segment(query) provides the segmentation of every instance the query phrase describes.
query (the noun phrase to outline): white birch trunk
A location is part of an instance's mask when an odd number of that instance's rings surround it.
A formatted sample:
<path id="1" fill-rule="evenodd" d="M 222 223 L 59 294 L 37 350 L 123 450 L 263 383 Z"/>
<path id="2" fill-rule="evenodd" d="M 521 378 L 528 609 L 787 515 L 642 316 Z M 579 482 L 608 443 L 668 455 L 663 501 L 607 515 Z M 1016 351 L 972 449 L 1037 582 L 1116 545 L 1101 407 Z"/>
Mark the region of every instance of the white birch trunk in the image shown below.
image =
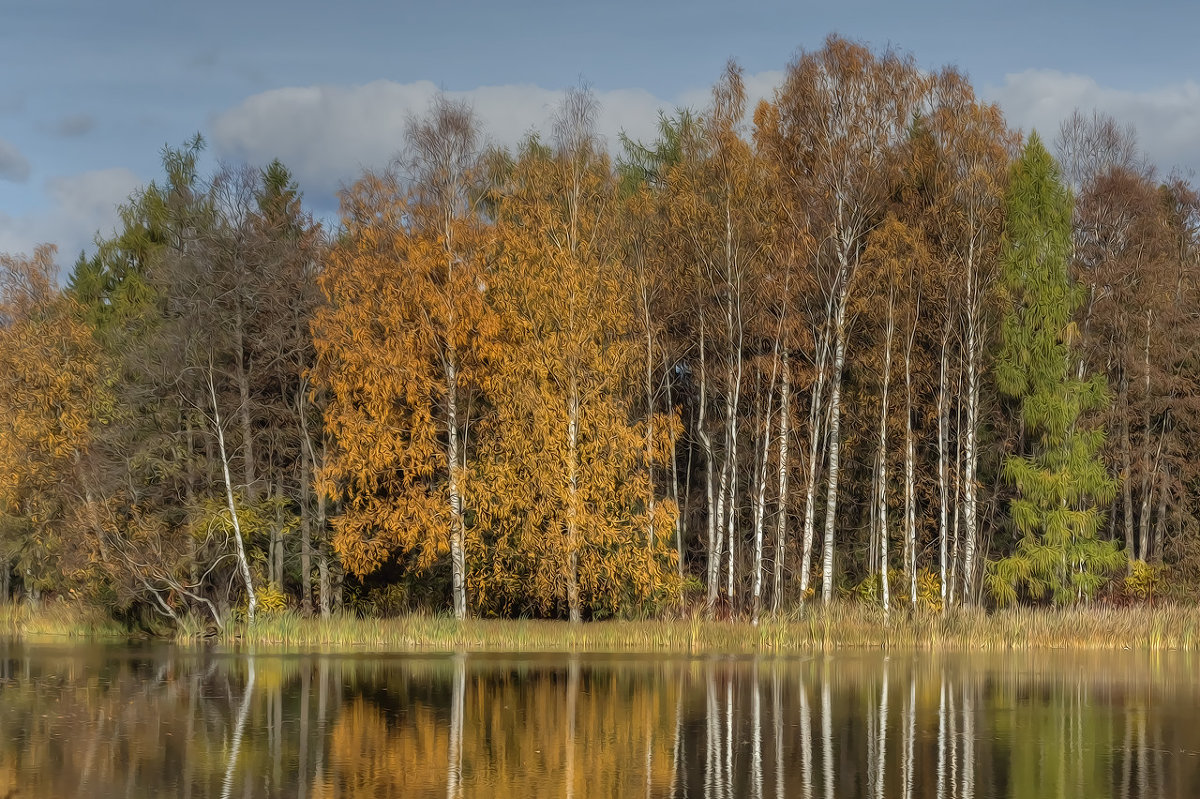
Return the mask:
<path id="1" fill-rule="evenodd" d="M 827 606 L 832 599 L 834 560 L 834 536 L 836 524 L 840 445 L 840 406 L 842 374 L 845 356 L 845 317 L 848 287 L 844 284 L 839 295 L 834 331 L 834 353 L 830 408 L 827 492 L 824 531 L 824 545 L 822 567 L 822 601 Z"/>
<path id="2" fill-rule="evenodd" d="M 572 374 L 569 381 L 567 432 L 567 477 L 568 499 L 566 531 L 568 557 L 567 570 L 567 596 L 570 622 L 575 625 L 581 622 L 581 602 L 578 578 L 579 550 L 579 518 L 580 512 L 579 489 L 579 469 L 578 442 L 580 405 L 577 378 Z"/>
<path id="3" fill-rule="evenodd" d="M 948 594 L 948 577 L 954 573 L 949 570 L 949 507 L 950 501 L 949 478 L 949 393 L 948 385 L 949 324 L 944 325 L 942 337 L 937 401 L 938 471 L 939 509 L 939 545 L 940 591 L 943 614 L 947 611 L 951 600 Z"/>
<path id="4" fill-rule="evenodd" d="M 905 388 L 906 392 L 905 421 L 904 501 L 905 511 L 904 539 L 905 543 L 905 566 L 909 579 L 910 604 L 915 609 L 917 605 L 916 525 L 915 452 L 915 444 L 912 424 L 913 398 L 911 371 L 913 340 L 911 334 L 905 354 Z"/>
<path id="5" fill-rule="evenodd" d="M 968 307 L 966 353 L 967 362 L 966 437 L 963 459 L 964 467 L 962 478 L 963 500 L 963 570 L 962 603 L 969 605 L 974 604 L 975 568 L 977 537 L 977 504 L 976 487 L 977 452 L 979 372 L 978 359 L 979 307 L 977 279 L 974 273 L 972 241 L 972 255 L 968 262 Z"/>
<path id="6" fill-rule="evenodd" d="M 811 394 L 809 414 L 809 441 L 808 468 L 805 480 L 805 506 L 802 539 L 801 572 L 801 602 L 806 601 L 812 570 L 812 555 L 815 532 L 815 513 L 818 464 L 823 442 L 823 428 L 826 415 L 824 404 L 824 391 L 827 378 L 828 343 L 828 328 L 819 337 L 816 364 L 816 375 Z"/>
<path id="7" fill-rule="evenodd" d="M 889 394 L 893 335 L 895 326 L 893 293 L 889 293 L 888 310 L 885 329 L 885 356 L 881 402 L 878 447 L 878 461 L 877 508 L 879 531 L 881 594 L 885 620 L 890 612 L 890 596 L 888 566 L 888 552 L 887 485 L 888 471 L 887 466 L 888 432 L 887 415 L 889 404 Z"/>
<path id="8" fill-rule="evenodd" d="M 233 490 L 228 458 L 224 441 L 223 428 L 210 368 L 208 385 L 214 414 L 214 426 L 216 430 L 226 492 L 227 507 L 230 513 L 236 552 L 239 567 L 247 593 L 247 624 L 253 624 L 257 603 L 257 599 L 243 541 Z"/>
<path id="9" fill-rule="evenodd" d="M 461 621 L 466 617 L 465 546 L 465 523 L 461 484 L 464 460 L 460 445 L 458 410 L 458 374 L 455 351 L 449 350 L 445 358 L 447 433 L 447 447 L 446 451 L 450 510 L 450 544 L 452 579 L 452 595 L 455 618 Z"/>
<path id="10" fill-rule="evenodd" d="M 778 456 L 778 488 L 779 492 L 774 567 L 774 585 L 772 599 L 772 614 L 776 615 L 780 612 L 783 592 L 784 562 L 787 530 L 789 474 L 788 449 L 790 410 L 790 369 L 788 352 L 785 347 L 782 356 L 782 381 L 780 430 Z"/>
<path id="11" fill-rule="evenodd" d="M 700 330 L 700 377 L 697 422 L 697 432 L 705 454 L 707 513 L 707 588 L 706 609 L 707 615 L 711 616 L 715 606 L 718 588 L 717 576 L 718 572 L 720 539 L 717 534 L 719 527 L 719 510 L 715 504 L 715 455 L 711 437 L 706 428 L 707 404 L 707 375 L 705 327 L 701 319 Z"/>
<path id="12" fill-rule="evenodd" d="M 757 626 L 761 610 L 761 601 L 763 582 L 763 562 L 766 492 L 770 449 L 772 440 L 771 432 L 772 428 L 774 390 L 778 367 L 778 348 L 772 366 L 772 372 L 765 412 L 762 419 L 762 433 L 759 449 L 759 461 L 756 471 L 757 489 L 754 501 L 754 535 L 755 541 L 754 564 L 754 574 L 752 588 L 752 623 Z"/>

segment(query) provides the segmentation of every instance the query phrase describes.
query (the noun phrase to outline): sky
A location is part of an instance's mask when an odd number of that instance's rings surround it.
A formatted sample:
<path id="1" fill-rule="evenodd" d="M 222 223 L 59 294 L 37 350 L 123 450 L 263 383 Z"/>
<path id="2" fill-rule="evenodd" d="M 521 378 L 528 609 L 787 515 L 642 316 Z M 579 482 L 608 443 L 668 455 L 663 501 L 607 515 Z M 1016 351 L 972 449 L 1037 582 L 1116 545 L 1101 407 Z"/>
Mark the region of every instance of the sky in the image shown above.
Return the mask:
<path id="1" fill-rule="evenodd" d="M 279 0 L 0 0 L 0 252 L 30 252 L 37 243 L 55 243 L 64 268 L 117 225 L 117 207 L 138 187 L 159 176 L 162 147 L 181 145 L 198 131 L 207 141 L 204 164 L 282 161 L 294 172 L 310 208 L 322 219 L 336 218 L 336 192 L 366 168 L 383 168 L 402 146 L 405 125 L 439 90 L 472 103 L 492 144 L 513 145 L 531 131 L 544 129 L 563 90 L 584 82 L 600 100 L 599 132 L 615 147 L 619 131 L 648 140 L 660 109 L 702 108 L 727 59 L 735 58 L 745 70 L 750 96 L 767 98 L 798 51 L 818 49 L 829 33 L 910 53 L 924 69 L 953 65 L 968 75 L 982 98 L 999 103 L 1011 125 L 1052 140 L 1061 120 L 1076 110 L 1099 111 L 1136 127 L 1141 148 L 1163 174 L 1175 169 L 1200 175 L 1200 4 L 1181 2 L 976 0 L 735 2 L 628 0 L 582 3 L 571 0 L 380 0 L 376 2 Z"/>

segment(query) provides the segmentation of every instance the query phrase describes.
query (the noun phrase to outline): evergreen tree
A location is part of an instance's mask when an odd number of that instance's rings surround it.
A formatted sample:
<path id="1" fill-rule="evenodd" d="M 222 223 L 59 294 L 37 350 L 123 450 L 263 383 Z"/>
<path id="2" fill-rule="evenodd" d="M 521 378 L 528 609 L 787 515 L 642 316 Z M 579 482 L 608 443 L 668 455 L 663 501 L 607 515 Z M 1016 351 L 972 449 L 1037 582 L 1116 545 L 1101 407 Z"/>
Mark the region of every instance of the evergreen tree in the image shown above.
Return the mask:
<path id="1" fill-rule="evenodd" d="M 1001 294 L 1008 307 L 1002 325 L 1002 346 L 994 370 L 1000 393 L 1020 402 L 1021 446 L 1003 462 L 1004 479 L 1017 491 L 1011 505 L 1011 519 L 1020 538 L 1013 554 L 990 564 L 988 582 L 998 603 L 1015 601 L 1022 586 L 1036 599 L 1051 593 L 1056 604 L 1090 597 L 1109 573 L 1120 567 L 1125 558 L 1114 543 L 1096 537 L 1103 517 L 1100 507 L 1113 499 L 1117 485 L 1107 472 L 1100 455 L 1106 431 L 1081 424 L 1081 415 L 1107 406 L 1108 396 L 1102 375 L 1084 379 L 1072 375 L 1072 343 L 1077 336 L 1072 319 L 1081 295 L 1067 273 L 1071 244 L 1072 203 L 1056 165 L 1035 132 L 1012 168 L 1006 201 L 1007 229 L 1003 246 Z"/>

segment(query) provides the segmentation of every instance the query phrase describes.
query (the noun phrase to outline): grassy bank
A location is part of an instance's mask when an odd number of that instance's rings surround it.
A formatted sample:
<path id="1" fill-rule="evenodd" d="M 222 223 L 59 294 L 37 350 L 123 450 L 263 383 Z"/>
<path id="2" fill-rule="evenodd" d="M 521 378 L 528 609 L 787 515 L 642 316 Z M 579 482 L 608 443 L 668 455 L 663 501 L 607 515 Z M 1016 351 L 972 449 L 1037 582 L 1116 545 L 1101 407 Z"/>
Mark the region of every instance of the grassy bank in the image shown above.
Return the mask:
<path id="1" fill-rule="evenodd" d="M 101 609 L 86 604 L 57 601 L 48 601 L 37 605 L 21 602 L 0 603 L 0 636 L 24 640 L 78 638 L 130 638 L 130 632 Z"/>
<path id="2" fill-rule="evenodd" d="M 778 619 L 765 618 L 757 627 L 742 621 L 706 621 L 699 617 L 669 620 L 591 622 L 575 626 L 562 622 L 523 620 L 469 620 L 461 624 L 444 615 L 410 615 L 392 618 L 365 618 L 343 613 L 327 619 L 306 618 L 292 612 L 260 617 L 252 627 L 232 626 L 217 637 L 220 643 L 265 649 L 364 652 L 413 651 L 632 652 L 707 653 L 788 653 L 845 648 L 879 648 L 902 650 L 981 651 L 1049 649 L 1108 650 L 1200 650 L 1200 608 L 1180 605 L 1051 609 L 1014 608 L 995 612 L 959 610 L 947 614 L 894 612 L 887 621 L 877 607 L 847 602 L 801 612 L 795 610 Z M 0 605 L 0 637 L 28 640 L 129 637 L 130 632 L 97 608 L 56 601 L 35 606 L 19 603 Z M 194 643 L 205 628 L 200 622 L 178 630 L 178 643 Z"/>
<path id="3" fill-rule="evenodd" d="M 708 622 L 698 618 L 673 620 L 592 622 L 574 626 L 567 623 L 523 620 L 469 620 L 460 624 L 449 617 L 416 615 L 384 619 L 340 615 L 327 619 L 307 619 L 290 613 L 259 619 L 253 627 L 231 629 L 223 636 L 224 642 L 270 648 L 345 651 L 460 651 L 586 652 L 782 653 L 845 648 L 873 648 L 962 651 L 1063 648 L 1082 649 L 1200 650 L 1200 608 L 1178 606 L 1072 609 L 1010 609 L 996 612 L 956 611 L 949 614 L 894 612 L 886 622 L 879 608 L 847 603 L 762 621 L 757 627 L 745 622 Z"/>

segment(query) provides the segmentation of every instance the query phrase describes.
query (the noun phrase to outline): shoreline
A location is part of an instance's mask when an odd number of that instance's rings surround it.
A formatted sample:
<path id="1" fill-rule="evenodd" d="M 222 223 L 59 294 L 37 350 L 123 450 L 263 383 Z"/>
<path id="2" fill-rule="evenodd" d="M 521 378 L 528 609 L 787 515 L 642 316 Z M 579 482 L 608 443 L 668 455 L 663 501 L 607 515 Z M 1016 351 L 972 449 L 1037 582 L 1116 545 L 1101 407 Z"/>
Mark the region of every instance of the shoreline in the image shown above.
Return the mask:
<path id="1" fill-rule="evenodd" d="M 256 650 L 384 653 L 417 652 L 513 652 L 546 653 L 579 652 L 710 654 L 782 654 L 837 650 L 942 651 L 950 652 L 1067 649 L 1086 651 L 1147 650 L 1200 651 L 1200 607 L 1176 604 L 1125 607 L 1015 608 L 994 611 L 957 609 L 948 613 L 895 610 L 885 622 L 881 608 L 843 601 L 830 606 L 791 611 L 776 618 L 764 617 L 757 627 L 745 620 L 707 621 L 700 616 L 658 620 L 596 621 L 573 625 L 565 621 L 472 619 L 459 623 L 449 616 L 413 614 L 389 618 L 364 618 L 344 613 L 326 618 L 305 618 L 291 611 L 258 618 L 250 629 L 238 624 L 209 637 L 214 643 L 236 647 L 253 646 Z M 125 629 L 99 609 L 52 600 L 37 608 L 19 603 L 0 607 L 0 635 L 11 640 L 143 640 L 150 636 Z M 156 638 L 184 645 L 200 643 L 205 625 L 192 623 Z"/>

